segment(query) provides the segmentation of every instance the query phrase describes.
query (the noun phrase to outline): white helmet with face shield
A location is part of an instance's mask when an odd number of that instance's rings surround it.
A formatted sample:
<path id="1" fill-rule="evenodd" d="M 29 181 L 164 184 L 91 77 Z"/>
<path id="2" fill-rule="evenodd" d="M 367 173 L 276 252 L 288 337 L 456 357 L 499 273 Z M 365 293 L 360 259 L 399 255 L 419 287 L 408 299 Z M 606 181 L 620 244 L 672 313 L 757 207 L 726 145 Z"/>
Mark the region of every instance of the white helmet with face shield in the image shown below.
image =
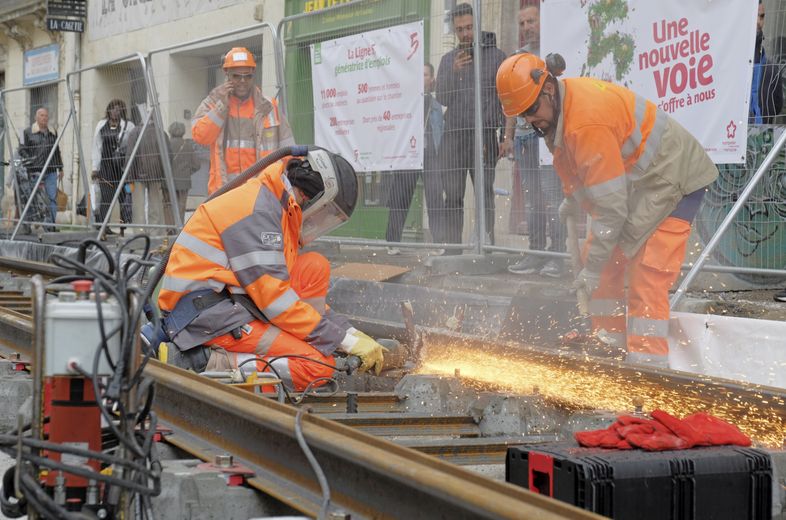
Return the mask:
<path id="1" fill-rule="evenodd" d="M 357 176 L 354 169 L 346 159 L 319 147 L 310 147 L 305 159 L 292 158 L 287 165 L 287 177 L 291 184 L 301 190 L 308 199 L 302 206 L 303 216 L 300 241 L 304 245 L 337 228 L 348 220 L 354 211 L 357 202 L 358 192 Z"/>

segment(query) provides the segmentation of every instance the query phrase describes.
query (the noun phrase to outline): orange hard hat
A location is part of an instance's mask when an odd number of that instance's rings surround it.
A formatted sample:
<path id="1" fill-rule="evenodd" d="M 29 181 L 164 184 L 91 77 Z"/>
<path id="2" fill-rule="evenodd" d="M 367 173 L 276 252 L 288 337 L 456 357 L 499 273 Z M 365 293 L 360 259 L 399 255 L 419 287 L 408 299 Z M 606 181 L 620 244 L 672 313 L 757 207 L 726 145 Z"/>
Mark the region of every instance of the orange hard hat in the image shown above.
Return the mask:
<path id="1" fill-rule="evenodd" d="M 256 63 L 252 53 L 247 49 L 243 47 L 236 47 L 229 50 L 229 52 L 224 56 L 223 69 L 242 67 L 256 68 Z"/>
<path id="2" fill-rule="evenodd" d="M 496 77 L 496 85 L 498 94 L 504 114 L 509 117 L 518 116 L 535 103 L 545 83 L 548 73 L 546 63 L 539 57 L 529 53 L 521 53 L 509 57 L 500 65 Z"/>

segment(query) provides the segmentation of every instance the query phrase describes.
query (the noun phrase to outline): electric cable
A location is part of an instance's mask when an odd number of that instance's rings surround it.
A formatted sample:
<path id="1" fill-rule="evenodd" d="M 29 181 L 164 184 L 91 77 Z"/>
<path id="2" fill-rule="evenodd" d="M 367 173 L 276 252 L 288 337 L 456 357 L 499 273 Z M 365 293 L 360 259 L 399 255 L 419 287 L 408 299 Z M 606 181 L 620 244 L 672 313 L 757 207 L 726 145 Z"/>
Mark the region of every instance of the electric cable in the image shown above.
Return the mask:
<path id="1" fill-rule="evenodd" d="M 306 398 L 310 396 L 323 398 L 335 396 L 339 390 L 339 385 L 337 379 L 330 377 L 320 377 L 311 381 L 304 389 L 301 393 L 301 397 L 292 402 L 293 405 L 299 405 L 303 403 Z M 312 387 L 316 386 L 322 382 L 333 385 L 333 390 L 328 392 L 323 392 L 311 391 Z"/>
<path id="2" fill-rule="evenodd" d="M 303 407 L 298 409 L 295 419 L 295 435 L 298 443 L 301 449 L 304 453 L 316 476 L 322 493 L 322 502 L 318 520 L 327 520 L 331 498 L 329 485 L 326 477 L 321 467 L 312 452 L 305 439 L 302 429 L 302 417 L 304 413 L 311 413 L 312 409 L 309 407 Z"/>
<path id="3" fill-rule="evenodd" d="M 58 254 L 50 255 L 50 262 L 76 273 L 57 278 L 52 284 L 84 280 L 92 281 L 99 338 L 90 368 L 72 364 L 71 369 L 91 382 L 97 405 L 108 433 L 118 443 L 108 442 L 113 447 L 98 451 L 63 445 L 30 437 L 29 427 L 9 435 L 0 435 L 0 450 L 16 452 L 25 466 L 32 465 L 33 472 L 22 475 L 19 486 L 29 508 L 48 518 L 83 519 L 84 515 L 67 511 L 64 504 L 57 504 L 38 480 L 32 477 L 41 467 L 101 482 L 104 497 L 117 496 L 120 489 L 131 493 L 125 504 L 133 504 L 132 515 L 141 518 L 153 518 L 150 497 L 161 493 L 161 467 L 154 441 L 158 417 L 151 411 L 155 388 L 141 372 L 153 353 L 152 349 L 143 348 L 140 367 L 131 374 L 127 368 L 132 363 L 138 339 L 137 330 L 144 307 L 151 299 L 151 287 L 141 287 L 146 270 L 157 263 L 150 260 L 150 237 L 138 235 L 123 242 L 113 256 L 103 244 L 92 239 L 80 243 L 77 260 Z M 69 464 L 33 454 L 37 450 L 74 455 L 81 459 L 94 460 L 103 465 L 124 468 L 121 477 L 100 473 L 84 465 Z M 106 262 L 106 270 L 86 264 L 87 251 L 95 247 Z M 133 391 L 139 397 L 134 409 L 126 409 L 127 398 Z M 133 246 L 142 251 L 139 258 L 122 256 Z M 106 306 L 110 301 L 117 313 L 107 314 Z M 109 320 L 117 319 L 118 323 L 109 325 Z M 107 440 L 102 433 L 102 446 Z"/>
<path id="4" fill-rule="evenodd" d="M 339 388 L 338 382 L 333 377 L 319 377 L 310 382 L 301 393 L 301 397 L 298 399 L 292 397 L 279 373 L 271 364 L 280 359 L 300 359 L 340 371 L 349 371 L 346 368 L 342 369 L 328 363 L 302 355 L 292 354 L 286 354 L 265 359 L 261 357 L 255 357 L 247 359 L 238 364 L 237 369 L 239 370 L 245 365 L 253 361 L 265 363 L 266 368 L 270 369 L 278 379 L 282 381 L 281 385 L 288 401 L 294 405 L 300 405 L 308 396 L 319 397 L 330 397 L 334 395 L 338 392 Z M 334 390 L 331 392 L 317 393 L 310 390 L 321 382 L 326 382 L 334 385 Z"/>

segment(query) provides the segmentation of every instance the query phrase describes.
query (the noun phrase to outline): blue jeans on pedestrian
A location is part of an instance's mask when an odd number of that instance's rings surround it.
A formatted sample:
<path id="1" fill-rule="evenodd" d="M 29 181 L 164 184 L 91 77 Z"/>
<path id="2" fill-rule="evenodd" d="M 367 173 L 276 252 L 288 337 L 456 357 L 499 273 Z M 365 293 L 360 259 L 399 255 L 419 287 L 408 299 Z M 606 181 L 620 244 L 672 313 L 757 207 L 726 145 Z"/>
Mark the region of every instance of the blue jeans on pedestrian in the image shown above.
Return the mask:
<path id="1" fill-rule="evenodd" d="M 514 140 L 514 157 L 520 173 L 527 212 L 529 246 L 530 250 L 547 250 L 547 238 L 550 238 L 549 251 L 563 252 L 566 250 L 565 243 L 566 234 L 565 225 L 559 221 L 558 211 L 559 205 L 563 197 L 562 187 L 558 177 L 552 166 L 539 164 L 539 141 L 537 135 L 533 133 L 525 136 L 516 136 Z"/>
<path id="2" fill-rule="evenodd" d="M 45 173 L 43 181 L 44 187 L 49 203 L 49 211 L 51 220 L 47 220 L 46 222 L 55 223 L 57 211 L 57 194 L 58 176 L 57 172 L 51 171 L 53 172 Z"/>

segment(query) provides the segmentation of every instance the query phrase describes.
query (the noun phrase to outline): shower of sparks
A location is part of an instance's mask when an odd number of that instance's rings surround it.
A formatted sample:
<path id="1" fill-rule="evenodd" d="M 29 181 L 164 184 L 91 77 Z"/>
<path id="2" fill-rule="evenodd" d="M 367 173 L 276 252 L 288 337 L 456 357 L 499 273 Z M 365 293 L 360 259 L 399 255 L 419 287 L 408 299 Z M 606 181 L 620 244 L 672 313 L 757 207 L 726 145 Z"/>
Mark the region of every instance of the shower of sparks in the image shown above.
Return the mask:
<path id="1" fill-rule="evenodd" d="M 645 412 L 660 409 L 680 418 L 703 410 L 735 425 L 753 440 L 754 445 L 772 448 L 781 448 L 786 437 L 786 425 L 781 415 L 783 404 L 771 403 L 766 395 L 758 395 L 750 402 L 742 402 L 737 398 L 722 402 L 714 402 L 700 392 L 707 384 L 697 380 L 693 389 L 686 394 L 684 388 L 668 388 L 631 374 L 604 372 L 604 367 L 588 361 L 586 366 L 579 366 L 565 359 L 558 364 L 544 359 L 527 359 L 526 353 L 516 353 L 508 349 L 500 353 L 457 342 L 435 344 L 432 340 L 424 351 L 425 357 L 419 373 L 454 375 L 458 369 L 461 379 L 513 393 L 528 394 L 535 390 L 545 398 L 567 408 L 608 410 L 621 413 L 633 412 L 636 403 L 643 403 Z"/>

